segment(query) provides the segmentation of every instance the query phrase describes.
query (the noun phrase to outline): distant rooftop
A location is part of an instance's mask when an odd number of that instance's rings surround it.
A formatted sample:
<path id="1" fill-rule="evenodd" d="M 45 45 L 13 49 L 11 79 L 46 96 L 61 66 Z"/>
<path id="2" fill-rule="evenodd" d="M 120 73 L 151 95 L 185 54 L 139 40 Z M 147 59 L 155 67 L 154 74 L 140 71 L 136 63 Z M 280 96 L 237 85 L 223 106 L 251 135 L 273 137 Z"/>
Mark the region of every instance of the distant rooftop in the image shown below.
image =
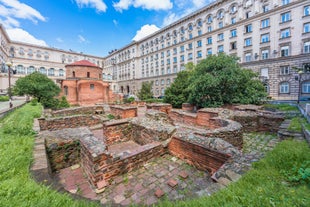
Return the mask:
<path id="1" fill-rule="evenodd" d="M 96 67 L 100 67 L 95 64 L 90 62 L 91 61 L 86 60 L 82 60 L 80 61 L 75 62 L 67 65 L 72 66 L 81 66 Z"/>

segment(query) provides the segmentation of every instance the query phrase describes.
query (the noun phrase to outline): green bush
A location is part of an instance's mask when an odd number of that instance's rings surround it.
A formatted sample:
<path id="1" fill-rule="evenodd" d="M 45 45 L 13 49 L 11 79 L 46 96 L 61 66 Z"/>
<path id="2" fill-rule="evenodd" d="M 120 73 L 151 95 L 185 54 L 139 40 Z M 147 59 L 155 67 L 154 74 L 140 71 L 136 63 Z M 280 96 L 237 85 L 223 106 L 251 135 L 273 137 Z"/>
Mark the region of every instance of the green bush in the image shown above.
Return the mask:
<path id="1" fill-rule="evenodd" d="M 109 120 L 115 119 L 115 116 L 111 114 L 108 114 L 107 117 Z"/>
<path id="2" fill-rule="evenodd" d="M 33 98 L 31 101 L 31 105 L 34 106 L 36 106 L 38 103 L 38 99 L 37 98 Z"/>
<path id="3" fill-rule="evenodd" d="M 147 103 L 162 103 L 165 101 L 162 99 L 150 98 L 152 99 L 149 99 L 143 100 Z"/>
<path id="4" fill-rule="evenodd" d="M 9 101 L 9 97 L 7 96 L 0 96 L 0 102 L 2 102 Z"/>
<path id="5" fill-rule="evenodd" d="M 298 183 L 305 184 L 310 184 L 310 161 L 308 160 L 309 161 L 305 161 L 299 165 L 298 166 L 296 165 L 289 171 L 284 171 L 283 174 L 287 177 L 288 181 L 294 184 L 300 184 Z"/>
<path id="6" fill-rule="evenodd" d="M 55 98 L 42 98 L 40 102 L 41 102 L 42 105 L 46 108 L 57 109 L 59 104 L 59 100 Z"/>
<path id="7" fill-rule="evenodd" d="M 134 97 L 131 97 L 123 99 L 123 102 L 126 103 L 132 103 L 136 100 L 135 99 Z"/>
<path id="8" fill-rule="evenodd" d="M 66 108 L 70 107 L 70 105 L 67 100 L 65 96 L 62 96 L 58 104 L 57 108 L 59 109 Z"/>

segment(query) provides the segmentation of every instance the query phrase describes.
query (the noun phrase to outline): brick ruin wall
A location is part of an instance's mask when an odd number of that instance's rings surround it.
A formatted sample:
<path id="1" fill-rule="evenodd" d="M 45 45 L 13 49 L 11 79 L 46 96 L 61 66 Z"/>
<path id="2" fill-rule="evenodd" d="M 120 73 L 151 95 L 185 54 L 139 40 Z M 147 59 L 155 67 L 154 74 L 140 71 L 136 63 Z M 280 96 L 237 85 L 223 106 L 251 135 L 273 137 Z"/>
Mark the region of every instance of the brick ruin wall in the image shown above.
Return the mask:
<path id="1" fill-rule="evenodd" d="M 54 145 L 46 146 L 47 156 L 48 156 L 50 165 L 53 172 L 57 171 L 61 169 L 69 167 L 76 164 L 80 163 L 80 142 L 75 140 L 66 140 L 68 141 L 64 141 L 57 143 L 52 144 Z"/>
<path id="2" fill-rule="evenodd" d="M 154 103 L 150 104 L 146 104 L 147 109 L 157 110 L 163 112 L 167 114 L 169 114 L 172 109 L 172 105 L 170 104 L 164 104 L 160 103 L 156 104 L 157 103 Z"/>
<path id="3" fill-rule="evenodd" d="M 51 111 L 51 116 L 53 117 L 66 116 L 78 115 L 86 114 L 84 115 L 95 114 L 96 112 L 97 111 L 101 111 L 103 114 L 104 110 L 103 106 L 96 105 L 98 106 L 93 106 L 77 107 L 65 109 L 55 111 Z"/>
<path id="4" fill-rule="evenodd" d="M 206 130 L 197 130 L 196 134 L 201 135 L 205 137 L 217 137 L 222 139 L 240 149 L 242 148 L 243 144 L 243 137 L 242 139 L 243 133 L 242 126 L 232 121 L 219 118 L 217 113 L 211 112 L 198 112 L 197 115 L 190 113 L 184 112 L 180 110 L 173 110 L 169 113 L 169 117 L 174 121 L 183 124 L 201 128 Z"/>
<path id="5" fill-rule="evenodd" d="M 177 137 L 173 137 L 170 142 L 168 146 L 169 152 L 173 155 L 181 159 L 186 161 L 187 163 L 196 167 L 197 169 L 202 170 L 206 170 L 210 172 L 212 174 L 218 170 L 227 160 L 230 156 L 226 154 L 215 151 L 208 148 L 179 139 Z"/>
<path id="6" fill-rule="evenodd" d="M 38 119 L 41 131 L 46 130 L 52 130 L 50 131 L 68 128 L 75 128 L 83 126 L 92 126 L 97 125 L 102 123 L 102 121 L 98 117 L 87 115 L 74 115 L 76 116 L 72 116 L 57 118 L 40 118 Z"/>
<path id="7" fill-rule="evenodd" d="M 107 146 L 114 144 L 128 141 L 132 139 L 132 128 L 128 121 L 120 120 L 121 121 L 105 122 L 103 125 L 103 137 L 104 135 L 106 145 L 109 145 Z"/>
<path id="8" fill-rule="evenodd" d="M 117 118 L 118 119 L 132 118 L 137 116 L 137 107 L 120 106 L 111 105 L 110 108 L 111 114 Z"/>
<path id="9" fill-rule="evenodd" d="M 142 146 L 138 148 L 134 151 L 128 154 L 125 153 L 121 156 L 112 157 L 111 155 L 103 154 L 93 157 L 85 145 L 82 142 L 81 149 L 81 161 L 84 171 L 87 175 L 92 185 L 99 189 L 108 185 L 109 185 L 109 181 L 119 174 L 123 174 L 137 169 L 154 157 L 157 157 L 164 154 L 165 151 L 161 143 L 157 142 L 154 142 L 149 144 Z M 101 183 L 105 183 L 102 187 Z"/>
<path id="10" fill-rule="evenodd" d="M 235 121 L 239 122 L 243 127 L 244 131 L 249 132 L 270 132 L 275 133 L 278 131 L 281 124 L 284 120 L 284 117 L 282 116 L 270 114 L 265 113 L 267 114 L 253 115 L 245 115 L 247 114 L 241 115 L 234 115 L 232 119 Z"/>

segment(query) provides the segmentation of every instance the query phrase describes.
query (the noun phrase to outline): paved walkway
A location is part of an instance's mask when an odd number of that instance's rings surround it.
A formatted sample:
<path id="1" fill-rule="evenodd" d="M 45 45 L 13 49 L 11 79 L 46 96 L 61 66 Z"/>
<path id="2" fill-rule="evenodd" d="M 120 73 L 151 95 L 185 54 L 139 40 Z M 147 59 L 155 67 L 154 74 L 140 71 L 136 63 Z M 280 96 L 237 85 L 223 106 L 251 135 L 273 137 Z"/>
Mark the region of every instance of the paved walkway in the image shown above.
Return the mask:
<path id="1" fill-rule="evenodd" d="M 185 199 L 198 197 L 204 195 L 209 195 L 218 190 L 223 186 L 213 182 L 207 172 L 199 171 L 185 163 L 185 162 L 170 155 L 166 154 L 164 156 L 152 159 L 139 169 L 129 173 L 115 177 L 110 186 L 107 187 L 104 192 L 97 194 L 91 188 L 82 172 L 82 167 L 77 168 L 73 167 L 64 169 L 60 171 L 57 177 L 64 186 L 64 188 L 72 193 L 95 200 L 100 200 L 102 204 L 106 205 L 108 204 L 126 206 L 131 204 L 146 205 L 152 205 L 164 199 L 175 200 Z"/>
<path id="2" fill-rule="evenodd" d="M 1 113 L 10 109 L 9 106 L 9 101 L 4 101 L 6 102 L 0 102 L 0 113 Z M 17 99 L 19 100 L 14 100 L 12 101 L 13 105 L 13 107 L 19 106 L 23 104 L 24 102 L 25 104 L 25 99 Z"/>

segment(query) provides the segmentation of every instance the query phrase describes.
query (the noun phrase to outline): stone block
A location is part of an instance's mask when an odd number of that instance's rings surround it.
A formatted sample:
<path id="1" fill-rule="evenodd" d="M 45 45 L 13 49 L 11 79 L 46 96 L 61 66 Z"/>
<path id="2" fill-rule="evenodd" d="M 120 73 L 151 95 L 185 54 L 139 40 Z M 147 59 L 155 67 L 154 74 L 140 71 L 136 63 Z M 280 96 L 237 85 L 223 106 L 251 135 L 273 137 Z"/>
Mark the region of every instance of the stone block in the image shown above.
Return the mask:
<path id="1" fill-rule="evenodd" d="M 159 188 L 157 190 L 156 188 L 155 195 L 157 198 L 160 198 L 165 195 L 165 192 Z"/>
<path id="2" fill-rule="evenodd" d="M 178 184 L 178 182 L 176 180 L 172 179 L 170 179 L 167 183 L 169 186 L 173 188 L 177 186 Z"/>

